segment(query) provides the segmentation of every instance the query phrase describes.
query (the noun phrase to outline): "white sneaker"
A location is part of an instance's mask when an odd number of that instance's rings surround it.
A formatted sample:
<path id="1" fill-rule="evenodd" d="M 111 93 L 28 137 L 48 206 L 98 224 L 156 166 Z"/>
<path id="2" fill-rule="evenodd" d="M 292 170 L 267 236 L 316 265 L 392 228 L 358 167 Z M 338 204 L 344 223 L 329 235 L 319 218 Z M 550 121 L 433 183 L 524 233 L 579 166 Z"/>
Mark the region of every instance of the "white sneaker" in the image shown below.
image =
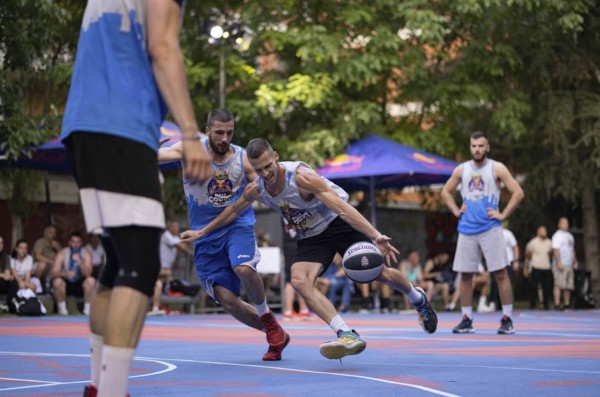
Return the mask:
<path id="1" fill-rule="evenodd" d="M 493 311 L 490 306 L 486 305 L 486 304 L 481 302 L 478 306 L 477 308 L 477 312 L 482 313 L 488 313 Z"/>
<path id="2" fill-rule="evenodd" d="M 60 310 L 59 308 L 58 314 L 62 316 L 67 316 L 69 315 L 67 310 Z"/>

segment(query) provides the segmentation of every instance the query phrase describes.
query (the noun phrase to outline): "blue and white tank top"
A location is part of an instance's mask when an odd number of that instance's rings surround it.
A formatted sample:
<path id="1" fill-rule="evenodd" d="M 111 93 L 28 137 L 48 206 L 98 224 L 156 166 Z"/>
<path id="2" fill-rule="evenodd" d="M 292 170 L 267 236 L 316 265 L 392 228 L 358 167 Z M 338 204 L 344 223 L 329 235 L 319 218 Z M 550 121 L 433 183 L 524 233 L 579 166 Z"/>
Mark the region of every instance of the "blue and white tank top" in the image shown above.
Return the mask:
<path id="1" fill-rule="evenodd" d="M 467 209 L 461 216 L 458 223 L 458 232 L 467 235 L 472 235 L 484 232 L 501 225 L 501 222 L 495 219 L 490 219 L 486 212 L 489 207 L 497 211 L 499 207 L 500 187 L 494 175 L 493 168 L 494 161 L 488 158 L 486 162 L 481 168 L 474 167 L 472 161 L 468 161 L 461 164 L 462 170 L 462 181 L 460 191 L 464 203 L 466 203 Z"/>
<path id="2" fill-rule="evenodd" d="M 327 207 L 314 196 L 310 201 L 306 201 L 301 197 L 296 180 L 296 172 L 299 166 L 304 166 L 309 167 L 306 163 L 300 162 L 281 162 L 279 163 L 285 170 L 285 187 L 281 193 L 274 197 L 269 194 L 264 185 L 262 178 L 259 178 L 259 186 L 262 201 L 275 211 L 281 214 L 288 224 L 296 225 L 300 227 L 297 231 L 297 238 L 301 239 L 310 237 L 321 234 L 338 215 Z M 323 178 L 328 185 L 346 202 L 349 196 L 344 190 L 327 179 Z"/>
<path id="3" fill-rule="evenodd" d="M 226 207 L 236 202 L 242 195 L 245 187 L 248 183 L 243 164 L 243 149 L 236 145 L 230 145 L 234 153 L 225 163 L 221 164 L 212 161 L 212 177 L 202 184 L 192 184 L 184 178 L 184 190 L 189 211 L 191 228 L 195 230 L 202 229 L 221 213 Z M 254 210 L 250 207 L 232 223 L 217 229 L 208 234 L 199 241 L 210 241 L 223 235 L 225 231 L 234 226 L 253 226 L 255 222 Z M 204 139 L 204 143 L 208 148 L 208 139 Z"/>
<path id="4" fill-rule="evenodd" d="M 147 0 L 88 0 L 82 23 L 68 99 L 64 115 L 61 136 L 64 141 L 73 131 L 101 133 L 118 136 L 145 144 L 153 150 L 157 151 L 161 124 L 166 116 L 167 108 L 160 94 L 152 70 L 152 64 L 147 47 Z"/>

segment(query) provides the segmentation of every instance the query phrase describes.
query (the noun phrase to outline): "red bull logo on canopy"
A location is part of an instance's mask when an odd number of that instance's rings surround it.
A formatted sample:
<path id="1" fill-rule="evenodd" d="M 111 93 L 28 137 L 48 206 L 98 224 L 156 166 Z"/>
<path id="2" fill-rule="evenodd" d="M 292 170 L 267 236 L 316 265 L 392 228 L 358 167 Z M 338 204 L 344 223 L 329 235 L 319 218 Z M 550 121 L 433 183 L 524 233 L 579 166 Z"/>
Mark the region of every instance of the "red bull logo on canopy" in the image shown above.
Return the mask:
<path id="1" fill-rule="evenodd" d="M 346 172 L 355 171 L 361 168 L 364 156 L 357 156 L 345 154 L 341 154 L 334 157 L 325 161 L 323 166 L 320 171 L 324 173 L 331 173 Z"/>

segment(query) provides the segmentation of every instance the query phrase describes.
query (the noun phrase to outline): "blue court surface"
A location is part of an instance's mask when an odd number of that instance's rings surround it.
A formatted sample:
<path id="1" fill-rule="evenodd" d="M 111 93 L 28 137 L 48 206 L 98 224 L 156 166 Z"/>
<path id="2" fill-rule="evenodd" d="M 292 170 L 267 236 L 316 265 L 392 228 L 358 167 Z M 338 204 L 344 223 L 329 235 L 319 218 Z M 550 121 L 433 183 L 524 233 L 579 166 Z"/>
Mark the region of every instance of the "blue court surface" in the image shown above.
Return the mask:
<path id="1" fill-rule="evenodd" d="M 280 362 L 262 362 L 261 358 L 267 347 L 264 334 L 244 326 L 227 315 L 206 315 L 149 317 L 131 370 L 129 391 L 133 397 L 150 396 L 262 397 L 401 396 L 542 396 L 546 397 L 581 396 L 600 396 L 600 310 L 555 312 L 529 311 L 515 312 L 513 318 L 517 332 L 513 335 L 497 335 L 500 313 L 475 314 L 476 334 L 452 335 L 451 328 L 459 322 L 460 313 L 439 313 L 439 330 L 433 335 L 425 334 L 418 325 L 415 313 L 386 315 L 347 314 L 343 317 L 369 344 L 361 355 L 346 357 L 341 361 L 324 359 L 318 352 L 319 344 L 334 337 L 333 332 L 319 319 L 296 322 L 281 322 L 292 338 Z M 87 321 L 85 317 L 61 317 L 25 318 L 2 316 L 0 322 L 0 396 L 80 396 L 89 378 L 89 349 Z"/>

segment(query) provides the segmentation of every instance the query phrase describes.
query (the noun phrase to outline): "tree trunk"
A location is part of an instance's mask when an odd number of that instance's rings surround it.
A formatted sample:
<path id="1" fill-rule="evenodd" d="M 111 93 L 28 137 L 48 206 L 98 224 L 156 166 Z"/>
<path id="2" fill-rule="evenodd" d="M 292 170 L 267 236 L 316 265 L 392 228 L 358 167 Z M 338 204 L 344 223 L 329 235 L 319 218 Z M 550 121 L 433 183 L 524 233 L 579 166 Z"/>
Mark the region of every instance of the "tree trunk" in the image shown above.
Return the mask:
<path id="1" fill-rule="evenodd" d="M 591 271 L 592 275 L 592 289 L 595 297 L 600 299 L 600 246 L 598 220 L 598 211 L 595 199 L 595 189 L 593 183 L 583 183 L 582 196 L 584 249 L 584 257 L 579 260 L 585 264 L 585 269 Z M 583 181 L 593 181 L 594 177 L 595 167 L 591 164 L 584 168 Z"/>

